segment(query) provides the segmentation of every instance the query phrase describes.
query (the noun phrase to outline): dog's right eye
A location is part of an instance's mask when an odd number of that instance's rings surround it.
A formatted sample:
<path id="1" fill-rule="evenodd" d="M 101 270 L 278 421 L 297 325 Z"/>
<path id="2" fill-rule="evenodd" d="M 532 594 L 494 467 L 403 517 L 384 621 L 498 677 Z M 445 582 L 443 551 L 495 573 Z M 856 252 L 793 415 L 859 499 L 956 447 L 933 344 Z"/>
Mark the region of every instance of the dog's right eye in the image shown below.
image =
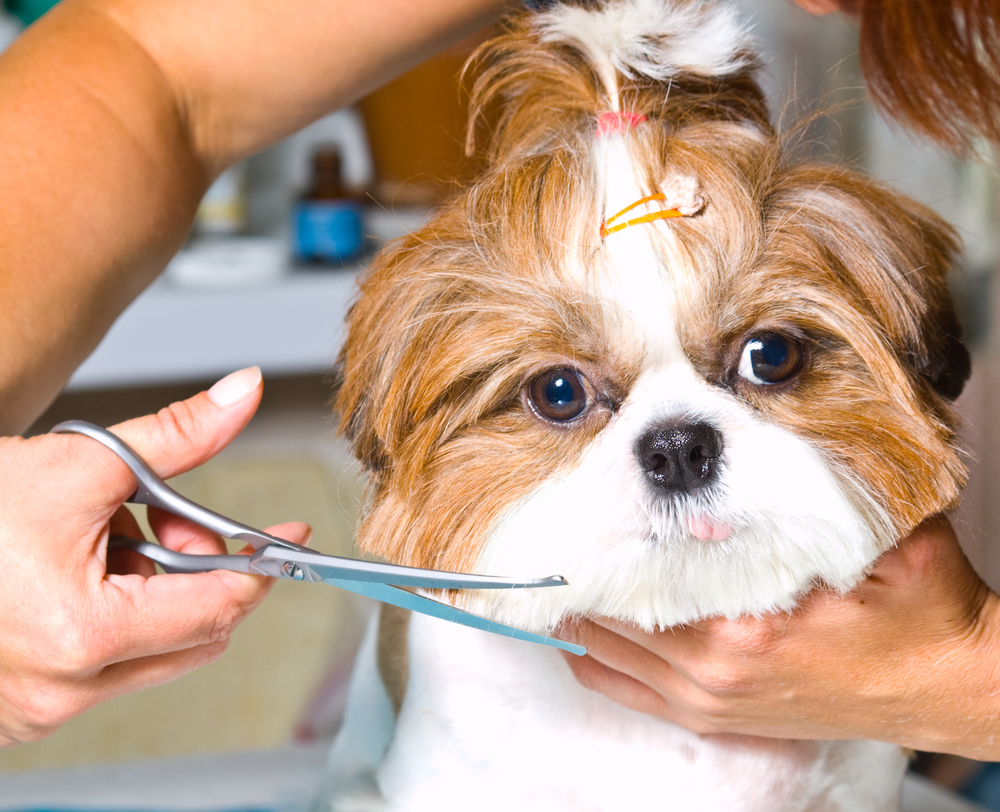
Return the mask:
<path id="1" fill-rule="evenodd" d="M 562 368 L 548 371 L 537 378 L 528 386 L 528 398 L 533 409 L 540 417 L 555 422 L 567 422 L 580 416 L 588 407 L 589 399 L 582 376 L 576 370 Z"/>

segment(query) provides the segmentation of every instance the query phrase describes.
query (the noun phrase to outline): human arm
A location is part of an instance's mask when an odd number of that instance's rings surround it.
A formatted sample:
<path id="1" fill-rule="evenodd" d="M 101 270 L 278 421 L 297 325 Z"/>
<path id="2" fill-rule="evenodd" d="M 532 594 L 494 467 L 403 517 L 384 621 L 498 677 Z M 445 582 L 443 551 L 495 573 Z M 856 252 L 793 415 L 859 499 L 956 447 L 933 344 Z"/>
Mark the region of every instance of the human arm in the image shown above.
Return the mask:
<path id="1" fill-rule="evenodd" d="M 981 760 L 1000 760 L 1000 600 L 971 569 L 947 520 L 939 517 L 929 520 L 880 561 L 869 577 L 845 597 L 821 589 L 808 594 L 793 613 L 728 621 L 716 618 L 650 635 L 607 620 L 583 621 L 564 636 L 588 646 L 588 658 L 566 658 L 579 681 L 628 707 L 662 717 L 702 733 L 724 732 L 787 738 L 854 738 L 884 740 L 920 750 L 957 754 Z"/>
<path id="2" fill-rule="evenodd" d="M 201 195 L 220 170 L 356 98 L 499 15 L 504 0 L 439 0 L 424 4 L 406 0 L 269 2 L 256 0 L 65 0 L 0 56 L 0 276 L 0 436 L 20 433 L 37 417 L 99 341 L 117 315 L 151 282 L 185 240 Z"/>
<path id="3" fill-rule="evenodd" d="M 121 504 L 136 489 L 132 473 L 116 455 L 86 436 L 49 434 L 30 438 L 0 438 L 0 617 L 0 747 L 42 738 L 64 722 L 100 701 L 173 679 L 222 655 L 234 627 L 265 597 L 273 579 L 222 571 L 188 575 L 154 575 L 151 563 L 130 553 L 116 553 L 105 568 L 109 533 L 141 538 L 134 518 Z M 251 418 L 261 398 L 260 370 L 245 370 L 228 377 L 209 390 L 152 415 L 123 423 L 111 429 L 146 459 L 159 475 L 167 478 L 201 464 L 224 448 Z M 164 513 L 150 511 L 150 525 L 165 546 L 184 552 L 210 554 L 226 551 L 220 539 L 200 528 Z M 310 530 L 305 524 L 294 522 L 271 528 L 270 533 L 303 544 Z"/>

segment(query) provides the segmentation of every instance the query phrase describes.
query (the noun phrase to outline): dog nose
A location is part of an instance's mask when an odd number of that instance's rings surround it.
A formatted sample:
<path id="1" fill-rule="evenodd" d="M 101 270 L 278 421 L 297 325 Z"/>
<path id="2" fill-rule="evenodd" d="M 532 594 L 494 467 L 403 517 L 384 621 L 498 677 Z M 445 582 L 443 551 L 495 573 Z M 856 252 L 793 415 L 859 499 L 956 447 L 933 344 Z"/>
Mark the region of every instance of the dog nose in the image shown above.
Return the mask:
<path id="1" fill-rule="evenodd" d="M 720 433 L 710 424 L 702 422 L 660 425 L 644 433 L 636 443 L 635 454 L 643 472 L 655 485 L 668 491 L 691 491 L 709 484 L 715 479 L 722 450 L 722 439 Z"/>

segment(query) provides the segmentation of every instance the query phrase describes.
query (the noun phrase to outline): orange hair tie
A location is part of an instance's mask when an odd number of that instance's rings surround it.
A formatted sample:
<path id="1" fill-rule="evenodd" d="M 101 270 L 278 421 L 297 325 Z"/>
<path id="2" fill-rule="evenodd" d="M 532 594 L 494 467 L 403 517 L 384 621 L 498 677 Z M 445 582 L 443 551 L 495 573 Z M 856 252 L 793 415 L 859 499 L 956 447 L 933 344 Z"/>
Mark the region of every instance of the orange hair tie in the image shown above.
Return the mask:
<path id="1" fill-rule="evenodd" d="M 650 222 L 661 219 L 670 219 L 685 216 L 681 211 L 675 208 L 656 211 L 613 225 L 613 222 L 635 208 L 645 203 L 656 200 L 661 201 L 667 199 L 663 193 L 657 193 L 643 198 L 631 204 L 601 223 L 600 234 L 602 240 L 612 233 L 622 230 L 631 226 Z"/>

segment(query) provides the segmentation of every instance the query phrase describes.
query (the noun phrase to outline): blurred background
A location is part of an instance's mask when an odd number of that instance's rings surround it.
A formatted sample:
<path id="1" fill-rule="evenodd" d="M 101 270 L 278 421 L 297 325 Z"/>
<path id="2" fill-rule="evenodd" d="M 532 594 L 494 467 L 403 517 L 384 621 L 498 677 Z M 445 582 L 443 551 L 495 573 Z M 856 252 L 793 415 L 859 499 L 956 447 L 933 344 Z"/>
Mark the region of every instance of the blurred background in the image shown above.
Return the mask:
<path id="1" fill-rule="evenodd" d="M 425 222 L 436 201 L 475 168 L 462 154 L 466 97 L 457 76 L 466 57 L 487 31 L 412 71 L 371 96 L 227 171 L 206 195 L 190 239 L 159 280 L 123 316 L 33 431 L 43 432 L 62 419 L 79 418 L 105 425 L 146 413 L 198 391 L 234 369 L 260 364 L 267 384 L 260 413 L 233 446 L 206 466 L 174 481 L 179 491 L 225 514 L 260 527 L 295 518 L 313 524 L 317 549 L 349 555 L 364 485 L 344 445 L 334 437 L 326 375 L 341 341 L 341 327 L 357 274 L 381 244 Z M 838 16 L 812 18 L 787 0 L 738 0 L 753 22 L 767 65 L 764 79 L 773 114 L 781 129 L 800 127 L 809 150 L 877 176 L 931 207 L 958 228 L 967 249 L 953 283 L 974 355 L 974 376 L 960 402 L 972 479 L 956 519 L 967 554 L 992 587 L 1000 588 L 1000 545 L 986 543 L 1000 532 L 1000 440 L 986 419 L 990 403 L 1000 403 L 1000 361 L 995 334 L 996 174 L 991 154 L 964 161 L 939 152 L 884 121 L 868 102 L 856 55 L 856 31 Z M 6 774 L 162 757 L 254 750 L 329 739 L 339 724 L 351 664 L 370 605 L 329 587 L 279 583 L 269 600 L 240 628 L 223 660 L 171 684 L 99 706 L 43 742 L 0 753 L 0 795 Z M 1000 780 L 988 765 L 924 754 L 916 762 L 920 770 L 992 808 L 1000 809 Z M 0 26 L 1 48 L 52 4 L 49 0 L 7 0 Z"/>

